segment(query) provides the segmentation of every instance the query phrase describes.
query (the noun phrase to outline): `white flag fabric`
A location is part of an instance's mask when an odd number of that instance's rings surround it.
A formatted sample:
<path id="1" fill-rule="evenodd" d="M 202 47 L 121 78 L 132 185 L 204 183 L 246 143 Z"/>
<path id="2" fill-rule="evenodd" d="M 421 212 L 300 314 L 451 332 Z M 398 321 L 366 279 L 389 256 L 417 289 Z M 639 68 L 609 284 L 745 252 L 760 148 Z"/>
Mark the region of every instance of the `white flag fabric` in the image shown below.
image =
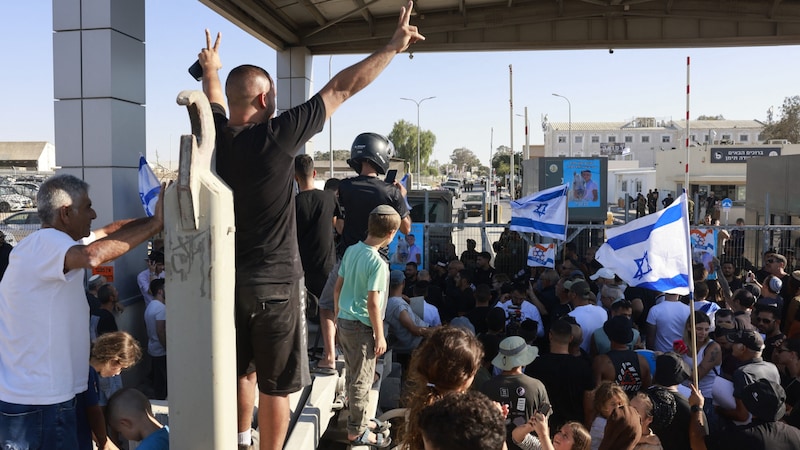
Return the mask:
<path id="1" fill-rule="evenodd" d="M 542 236 L 562 240 L 566 240 L 567 191 L 569 186 L 565 184 L 537 192 L 518 200 L 511 202 L 512 215 L 510 229 L 514 231 L 535 233 Z"/>
<path id="2" fill-rule="evenodd" d="M 596 254 L 596 259 L 630 285 L 667 293 L 686 295 L 693 291 L 691 283 L 691 262 L 689 252 L 689 225 L 686 195 L 684 193 L 668 207 L 656 213 L 648 215 L 624 225 L 606 231 L 607 242 L 600 247 Z"/>
<path id="3" fill-rule="evenodd" d="M 408 185 L 407 185 L 409 174 L 407 173 L 401 178 L 400 183 L 408 190 L 410 190 Z M 404 199 L 408 211 L 411 212 L 412 208 L 408 201 L 407 196 Z M 419 185 L 421 190 L 421 183 L 418 182 L 418 187 Z"/>
<path id="4" fill-rule="evenodd" d="M 551 243 L 549 244 L 535 244 L 530 248 L 527 260 L 527 265 L 530 267 L 541 267 L 554 268 L 556 252 L 555 251 L 555 243 Z"/>
<path id="5" fill-rule="evenodd" d="M 144 156 L 140 154 L 138 177 L 138 184 L 140 199 L 143 205 L 144 210 L 148 217 L 154 216 L 155 207 L 161 187 L 161 184 L 148 164 Z"/>

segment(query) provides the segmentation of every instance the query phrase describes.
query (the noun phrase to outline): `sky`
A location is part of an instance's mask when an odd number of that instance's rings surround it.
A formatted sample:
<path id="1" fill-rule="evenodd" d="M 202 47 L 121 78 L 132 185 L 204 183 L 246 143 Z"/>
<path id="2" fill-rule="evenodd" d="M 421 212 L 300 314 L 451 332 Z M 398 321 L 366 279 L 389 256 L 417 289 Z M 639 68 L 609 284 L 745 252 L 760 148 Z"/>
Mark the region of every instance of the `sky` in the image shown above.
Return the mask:
<path id="1" fill-rule="evenodd" d="M 346 103 L 334 114 L 330 131 L 328 126 L 313 139 L 315 151 L 327 151 L 333 143 L 333 149 L 348 149 L 357 134 L 369 131 L 388 135 L 397 120 L 417 121 L 417 106 L 401 97 L 417 99 L 434 96 L 420 107 L 420 128 L 433 131 L 437 138 L 433 158 L 446 163 L 455 148 L 467 147 L 488 165 L 490 149 L 510 144 L 509 65 L 513 65 L 514 147 L 519 152 L 525 141 L 523 109 L 528 108 L 531 144 L 542 144 L 541 118 L 545 113 L 551 122 L 568 122 L 568 102 L 551 94 L 555 92 L 570 99 L 573 122 L 625 121 L 640 116 L 682 120 L 686 113 L 686 57 L 691 57 L 691 94 L 690 117 L 721 114 L 727 119 L 764 119 L 770 106 L 778 113 L 784 98 L 800 94 L 795 75 L 800 71 L 800 46 L 775 47 L 644 50 L 598 50 L 426 53 L 417 52 L 411 60 L 404 54 L 397 57 L 377 80 Z M 221 55 L 223 80 L 229 70 L 244 62 L 258 65 L 275 74 L 276 52 L 195 0 L 146 1 L 146 150 L 149 162 L 177 160 L 179 136 L 191 132 L 186 111 L 174 102 L 181 90 L 202 88 L 187 72 L 205 42 L 204 29 L 222 32 Z M 0 141 L 54 141 L 52 30 L 52 1 L 33 0 L 24 2 L 9 2 L 2 7 L 8 43 L 3 51 L 7 69 L 0 78 L 7 107 L 0 109 Z M 329 66 L 334 74 L 367 55 L 314 56 L 314 93 L 329 80 Z"/>

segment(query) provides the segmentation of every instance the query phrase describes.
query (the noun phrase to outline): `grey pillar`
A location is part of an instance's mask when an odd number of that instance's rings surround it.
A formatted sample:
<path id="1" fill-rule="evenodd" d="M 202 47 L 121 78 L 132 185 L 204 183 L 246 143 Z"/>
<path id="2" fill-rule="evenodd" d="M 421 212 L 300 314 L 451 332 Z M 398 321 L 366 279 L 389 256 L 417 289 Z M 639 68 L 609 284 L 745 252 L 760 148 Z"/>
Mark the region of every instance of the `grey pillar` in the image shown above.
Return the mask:
<path id="1" fill-rule="evenodd" d="M 312 73 L 313 69 L 312 56 L 308 49 L 301 47 L 287 49 L 277 53 L 277 103 L 278 113 L 303 103 L 314 95 Z M 314 156 L 313 138 L 304 147 L 302 153 Z"/>

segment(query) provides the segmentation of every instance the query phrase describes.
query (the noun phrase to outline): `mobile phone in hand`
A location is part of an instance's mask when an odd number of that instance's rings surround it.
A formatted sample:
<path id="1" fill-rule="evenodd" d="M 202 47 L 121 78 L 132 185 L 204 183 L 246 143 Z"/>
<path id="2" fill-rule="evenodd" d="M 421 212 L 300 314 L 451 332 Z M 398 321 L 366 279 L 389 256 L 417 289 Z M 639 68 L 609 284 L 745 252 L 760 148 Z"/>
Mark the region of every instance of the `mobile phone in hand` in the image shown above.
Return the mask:
<path id="1" fill-rule="evenodd" d="M 552 408 L 550 404 L 548 403 L 543 403 L 538 407 L 538 412 L 542 414 L 546 417 L 548 417 L 551 413 L 552 415 Z"/>
<path id="2" fill-rule="evenodd" d="M 391 184 L 393 184 L 396 178 L 397 173 L 397 169 L 390 169 L 392 170 L 388 170 L 388 171 L 385 178 L 385 182 Z"/>
<path id="3" fill-rule="evenodd" d="M 202 80 L 203 76 L 203 69 L 199 62 L 199 60 L 197 60 L 196 62 L 189 67 L 188 71 L 191 76 L 195 78 L 195 80 L 200 81 Z"/>

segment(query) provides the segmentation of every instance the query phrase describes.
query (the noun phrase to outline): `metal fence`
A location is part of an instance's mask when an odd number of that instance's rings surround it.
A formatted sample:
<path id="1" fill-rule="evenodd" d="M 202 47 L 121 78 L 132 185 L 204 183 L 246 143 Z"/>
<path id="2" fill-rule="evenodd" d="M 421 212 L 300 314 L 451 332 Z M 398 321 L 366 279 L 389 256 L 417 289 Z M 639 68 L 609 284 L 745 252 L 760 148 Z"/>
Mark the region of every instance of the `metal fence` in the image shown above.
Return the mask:
<path id="1" fill-rule="evenodd" d="M 424 223 L 426 255 L 426 269 L 438 261 L 460 257 L 467 248 L 467 240 L 475 240 L 477 252 L 487 251 L 492 254 L 492 264 L 498 271 L 512 275 L 527 267 L 527 256 L 531 243 L 549 243 L 555 241 L 533 234 L 516 232 L 508 230 L 507 226 L 487 223 Z M 713 229 L 719 233 L 724 231 L 730 234 L 734 230 L 744 232 L 743 246 L 734 254 L 723 255 L 722 242 L 718 237 L 717 256 L 724 260 L 732 260 L 740 270 L 751 265 L 759 268 L 763 263 L 763 252 L 768 249 L 774 250 L 787 257 L 787 273 L 800 267 L 793 256 L 800 245 L 800 226 L 784 225 L 751 225 L 737 227 L 708 226 L 699 228 Z M 619 225 L 589 224 L 573 224 L 568 227 L 567 242 L 574 243 L 578 253 L 582 257 L 589 247 L 598 247 L 605 242 L 605 230 Z M 557 255 L 560 258 L 564 242 L 558 242 Z"/>

